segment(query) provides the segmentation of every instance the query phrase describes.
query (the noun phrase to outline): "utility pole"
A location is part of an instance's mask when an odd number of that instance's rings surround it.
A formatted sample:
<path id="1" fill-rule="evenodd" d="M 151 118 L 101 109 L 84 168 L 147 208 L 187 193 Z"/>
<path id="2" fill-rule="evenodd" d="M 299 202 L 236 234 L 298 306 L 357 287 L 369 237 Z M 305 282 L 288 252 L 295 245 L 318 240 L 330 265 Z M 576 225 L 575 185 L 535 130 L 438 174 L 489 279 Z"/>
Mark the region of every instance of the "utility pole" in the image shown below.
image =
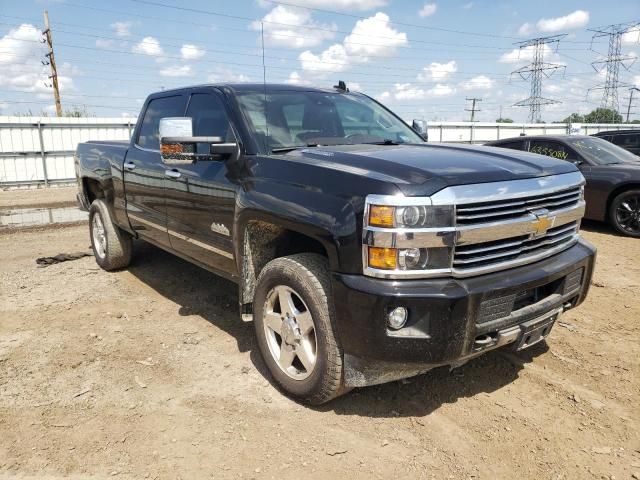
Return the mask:
<path id="1" fill-rule="evenodd" d="M 531 63 L 512 72 L 511 75 L 517 74 L 524 80 L 531 80 L 531 88 L 529 97 L 518 102 L 513 106 L 528 106 L 530 110 L 529 117 L 529 123 L 539 122 L 541 118 L 541 106 L 560 103 L 559 101 L 542 97 L 542 83 L 543 77 L 549 78 L 556 71 L 560 69 L 565 69 L 564 65 L 544 62 L 544 54 L 548 44 L 555 44 L 557 49 L 559 42 L 566 34 L 536 38 L 516 43 L 519 47 L 521 52 L 524 49 L 532 49 L 532 61 Z"/>
<path id="2" fill-rule="evenodd" d="M 472 98 L 466 97 L 466 101 L 470 101 L 472 102 L 472 106 L 470 109 L 466 107 L 465 111 L 469 111 L 471 112 L 470 119 L 471 122 L 474 122 L 475 114 L 475 112 L 480 112 L 481 110 L 476 108 L 476 102 L 481 102 L 483 98 L 470 97 Z"/>
<path id="3" fill-rule="evenodd" d="M 51 74 L 49 77 L 52 81 L 53 86 L 56 110 L 57 117 L 62 117 L 62 109 L 61 105 L 58 81 L 57 71 L 54 54 L 52 37 L 49 20 L 48 11 L 44 10 L 44 22 L 45 30 L 42 32 L 45 37 L 49 50 L 46 56 L 48 58 L 51 69 Z"/>
<path id="4" fill-rule="evenodd" d="M 630 116 L 632 103 L 633 101 L 633 97 L 634 91 L 639 91 L 640 93 L 640 89 L 635 87 L 632 87 L 628 90 L 630 91 L 630 95 L 626 116 L 626 123 L 629 123 Z"/>
<path id="5" fill-rule="evenodd" d="M 603 94 L 601 102 L 601 107 L 605 109 L 609 109 L 617 112 L 619 108 L 618 91 L 619 87 L 632 87 L 632 85 L 619 82 L 619 72 L 621 64 L 627 71 L 635 61 L 636 57 L 629 55 L 625 56 L 621 55 L 622 40 L 623 35 L 638 28 L 640 22 L 631 22 L 623 24 L 615 24 L 588 30 L 594 32 L 591 43 L 598 38 L 604 37 L 608 37 L 608 53 L 606 59 L 592 62 L 592 66 L 597 73 L 606 68 L 606 73 L 605 82 L 589 89 L 589 92 L 596 90 L 602 90 Z"/>

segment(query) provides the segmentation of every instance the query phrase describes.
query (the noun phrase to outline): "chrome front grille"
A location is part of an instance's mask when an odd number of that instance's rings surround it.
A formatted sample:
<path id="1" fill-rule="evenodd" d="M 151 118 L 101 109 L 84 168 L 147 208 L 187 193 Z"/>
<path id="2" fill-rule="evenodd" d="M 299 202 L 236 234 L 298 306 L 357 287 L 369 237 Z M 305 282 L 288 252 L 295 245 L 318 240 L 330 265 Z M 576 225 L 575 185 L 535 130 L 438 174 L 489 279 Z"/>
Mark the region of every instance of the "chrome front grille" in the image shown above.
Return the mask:
<path id="1" fill-rule="evenodd" d="M 511 198 L 488 202 L 457 205 L 456 225 L 470 225 L 489 222 L 506 220 L 520 217 L 538 209 L 559 210 L 577 205 L 581 197 L 581 186 L 574 186 L 567 189 L 550 193 L 524 197 L 515 199 Z"/>
<path id="2" fill-rule="evenodd" d="M 456 246 L 453 261 L 453 269 L 462 272 L 468 269 L 483 267 L 504 262 L 511 262 L 530 257 L 549 251 L 556 250 L 570 244 L 576 237 L 578 230 L 578 222 L 574 221 L 566 224 L 551 228 L 542 236 L 531 238 L 530 235 L 526 235 L 487 242 Z"/>

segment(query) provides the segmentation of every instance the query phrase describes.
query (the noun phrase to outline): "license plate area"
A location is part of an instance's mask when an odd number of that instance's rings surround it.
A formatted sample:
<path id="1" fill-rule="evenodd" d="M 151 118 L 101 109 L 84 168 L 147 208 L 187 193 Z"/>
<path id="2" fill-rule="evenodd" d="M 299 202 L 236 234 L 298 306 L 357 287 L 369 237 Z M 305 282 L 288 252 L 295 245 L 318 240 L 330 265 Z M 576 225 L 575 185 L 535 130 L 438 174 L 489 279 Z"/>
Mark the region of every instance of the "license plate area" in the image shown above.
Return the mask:
<path id="1" fill-rule="evenodd" d="M 549 335 L 554 324 L 560 314 L 560 311 L 549 312 L 549 315 L 544 317 L 530 320 L 519 325 L 520 330 L 520 334 L 514 345 L 514 349 L 517 351 L 523 350 L 532 346 L 542 341 Z"/>

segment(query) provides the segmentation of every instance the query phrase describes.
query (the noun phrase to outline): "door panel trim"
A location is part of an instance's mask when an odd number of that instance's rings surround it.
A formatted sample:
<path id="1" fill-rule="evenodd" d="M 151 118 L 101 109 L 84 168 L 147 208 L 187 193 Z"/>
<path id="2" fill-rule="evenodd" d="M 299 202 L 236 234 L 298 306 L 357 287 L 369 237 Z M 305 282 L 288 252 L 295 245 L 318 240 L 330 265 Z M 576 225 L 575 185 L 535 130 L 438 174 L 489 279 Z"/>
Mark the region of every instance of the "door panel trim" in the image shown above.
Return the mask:
<path id="1" fill-rule="evenodd" d="M 139 217 L 137 215 L 129 214 L 129 217 L 139 222 L 149 226 L 163 231 L 167 231 L 171 235 L 176 237 L 182 240 L 230 259 L 234 259 L 233 253 L 225 251 L 216 247 L 206 244 L 190 237 L 184 235 L 176 231 L 168 229 L 162 226 Z"/>

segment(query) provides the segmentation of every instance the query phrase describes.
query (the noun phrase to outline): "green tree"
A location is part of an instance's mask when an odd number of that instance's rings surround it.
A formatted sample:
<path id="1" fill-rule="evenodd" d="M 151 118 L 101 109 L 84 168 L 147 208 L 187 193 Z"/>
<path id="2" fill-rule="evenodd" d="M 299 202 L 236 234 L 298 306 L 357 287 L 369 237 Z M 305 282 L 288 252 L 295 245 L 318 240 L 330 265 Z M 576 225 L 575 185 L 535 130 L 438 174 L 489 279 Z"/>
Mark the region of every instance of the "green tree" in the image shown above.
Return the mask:
<path id="1" fill-rule="evenodd" d="M 560 123 L 581 123 L 585 122 L 585 118 L 584 116 L 579 114 L 580 113 L 572 113 L 567 117 L 563 119 Z"/>
<path id="2" fill-rule="evenodd" d="M 597 108 L 588 114 L 584 116 L 584 123 L 622 123 L 622 116 L 616 111 L 611 109 L 603 108 Z"/>
<path id="3" fill-rule="evenodd" d="M 497 120 L 496 118 L 496 123 L 514 123 L 512 119 L 508 118 L 498 118 Z"/>

